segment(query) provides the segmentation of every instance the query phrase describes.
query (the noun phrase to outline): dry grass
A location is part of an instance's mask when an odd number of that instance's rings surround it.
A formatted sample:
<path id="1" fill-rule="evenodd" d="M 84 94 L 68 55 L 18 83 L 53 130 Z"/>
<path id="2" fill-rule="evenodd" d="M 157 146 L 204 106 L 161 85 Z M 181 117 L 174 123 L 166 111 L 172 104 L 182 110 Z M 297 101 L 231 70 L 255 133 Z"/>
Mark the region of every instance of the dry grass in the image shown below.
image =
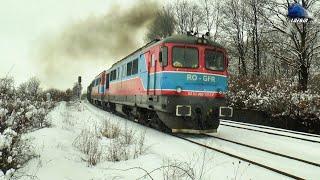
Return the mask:
<path id="1" fill-rule="evenodd" d="M 103 136 L 107 138 L 113 139 L 119 137 L 120 135 L 121 130 L 118 124 L 110 124 L 107 120 L 104 124 L 104 126 L 101 130 L 102 137 Z"/>
<path id="2" fill-rule="evenodd" d="M 137 140 L 137 144 L 136 142 L 135 145 L 134 158 L 136 158 L 141 155 L 144 154 L 145 154 L 149 147 L 146 147 L 145 142 L 145 137 L 146 131 L 143 131 L 139 136 Z"/>
<path id="3" fill-rule="evenodd" d="M 88 164 L 93 166 L 100 162 L 102 158 L 102 148 L 101 148 L 97 134 L 92 131 L 85 129 L 83 130 L 82 130 L 79 136 L 74 140 L 73 145 L 79 150 L 86 155 L 88 156 L 86 157 L 88 158 L 84 159 Z"/>
<path id="4" fill-rule="evenodd" d="M 140 155 L 144 154 L 147 150 L 148 149 L 145 145 L 145 131 L 137 136 L 135 132 L 133 130 L 126 127 L 119 135 L 119 136 L 111 140 L 109 145 L 107 149 L 107 160 L 110 161 L 114 162 L 131 159 L 132 158 L 136 158 Z"/>
<path id="5" fill-rule="evenodd" d="M 162 171 L 163 179 L 166 180 L 171 180 L 186 179 L 190 179 L 194 180 L 195 178 L 195 173 L 193 167 L 192 167 L 190 162 L 183 162 L 175 160 L 164 160 L 164 163 L 162 167 Z"/>

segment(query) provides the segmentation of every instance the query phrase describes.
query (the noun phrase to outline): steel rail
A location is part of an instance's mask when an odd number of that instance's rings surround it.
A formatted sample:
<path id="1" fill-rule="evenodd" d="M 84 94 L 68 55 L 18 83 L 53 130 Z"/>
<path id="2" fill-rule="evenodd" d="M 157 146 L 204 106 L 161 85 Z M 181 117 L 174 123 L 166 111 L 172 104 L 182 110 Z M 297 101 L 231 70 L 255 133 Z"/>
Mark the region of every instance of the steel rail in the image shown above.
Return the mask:
<path id="1" fill-rule="evenodd" d="M 221 119 L 220 121 L 223 123 L 239 124 L 239 125 L 251 127 L 262 129 L 272 130 L 280 132 L 290 133 L 293 134 L 306 136 L 320 138 L 320 135 L 307 133 L 295 131 L 284 129 L 277 128 L 273 127 L 271 127 L 255 124 L 246 123 L 234 121 Z"/>
<path id="2" fill-rule="evenodd" d="M 286 137 L 300 140 L 305 141 L 316 143 L 320 143 L 320 141 L 313 140 L 309 139 L 305 139 L 305 138 L 298 137 L 287 135 L 281 134 L 270 132 L 260 130 L 256 129 L 252 129 L 250 128 L 237 126 L 228 124 L 220 123 L 220 125 L 225 126 L 231 127 L 233 128 L 244 129 L 257 132 L 261 132 L 262 133 L 274 135 Z"/>

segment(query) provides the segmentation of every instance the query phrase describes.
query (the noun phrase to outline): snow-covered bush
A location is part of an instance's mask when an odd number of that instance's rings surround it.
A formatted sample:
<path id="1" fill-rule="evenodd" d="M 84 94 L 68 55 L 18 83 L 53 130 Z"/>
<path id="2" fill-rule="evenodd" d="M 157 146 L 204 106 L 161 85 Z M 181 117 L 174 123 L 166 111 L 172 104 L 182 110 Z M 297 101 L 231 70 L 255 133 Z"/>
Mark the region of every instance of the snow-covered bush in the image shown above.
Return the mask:
<path id="1" fill-rule="evenodd" d="M 121 129 L 119 124 L 112 124 L 106 120 L 106 125 L 101 127 L 99 126 L 88 127 L 87 129 L 83 129 L 73 142 L 73 146 L 79 150 L 87 156 L 81 159 L 85 160 L 89 164 L 87 165 L 93 166 L 100 162 L 100 161 L 105 160 L 114 162 L 136 158 L 141 155 L 145 153 L 147 149 L 145 146 L 145 132 L 139 133 L 135 133 L 132 129 L 128 129 L 126 125 L 124 129 Z"/>
<path id="2" fill-rule="evenodd" d="M 318 75 L 314 75 L 310 80 L 309 86 L 309 90 L 310 92 L 320 94 L 320 74 L 316 74 Z"/>
<path id="3" fill-rule="evenodd" d="M 13 78 L 0 78 L 0 173 L 4 174 L 6 178 L 12 175 L 14 171 L 20 167 L 31 158 L 34 157 L 27 140 L 22 138 L 22 134 L 39 128 L 45 127 L 49 125 L 45 118 L 49 111 L 53 108 L 55 103 L 51 101 L 45 101 L 41 90 L 39 86 L 41 84 L 37 79 L 33 78 L 19 86 L 19 87 L 16 91 Z"/>
<path id="4" fill-rule="evenodd" d="M 22 140 L 21 138 L 21 134 L 16 133 L 16 132 L 9 128 L 8 128 L 1 134 L 0 132 L 0 171 L 1 171 L 6 174 L 6 177 L 11 176 L 14 171 L 18 168 L 19 168 L 29 160 L 35 156 L 32 150 L 30 145 L 27 140 Z"/>
<path id="5" fill-rule="evenodd" d="M 230 104 L 231 105 L 238 109 L 250 109 L 254 110 L 263 111 L 270 115 L 274 117 L 288 117 L 292 119 L 298 119 L 306 122 L 315 121 L 320 121 L 320 98 L 319 91 L 317 90 L 315 85 L 309 85 L 314 87 L 313 89 L 308 91 L 304 92 L 299 91 L 297 85 L 294 83 L 284 79 L 276 79 L 272 80 L 264 79 L 255 79 L 235 77 L 230 79 L 229 86 L 229 91 L 227 95 L 227 98 Z"/>

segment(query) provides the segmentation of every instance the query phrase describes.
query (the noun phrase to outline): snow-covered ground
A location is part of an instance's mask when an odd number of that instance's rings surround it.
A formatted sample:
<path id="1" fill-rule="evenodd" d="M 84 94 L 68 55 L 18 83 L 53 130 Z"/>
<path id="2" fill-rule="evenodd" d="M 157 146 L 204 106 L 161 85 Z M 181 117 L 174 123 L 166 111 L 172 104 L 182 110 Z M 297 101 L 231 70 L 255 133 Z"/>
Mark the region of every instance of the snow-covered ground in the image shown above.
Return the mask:
<path id="1" fill-rule="evenodd" d="M 124 119 L 101 110 L 87 103 L 69 105 L 63 102 L 52 111 L 48 116 L 52 122 L 53 126 L 49 128 L 44 128 L 26 135 L 30 138 L 35 150 L 39 157 L 32 160 L 24 167 L 18 171 L 19 174 L 23 174 L 22 179 L 30 179 L 34 178 L 42 180 L 97 180 L 120 179 L 162 179 L 173 179 L 174 170 L 182 169 L 192 173 L 190 176 L 195 177 L 195 179 L 287 179 L 286 177 L 268 170 L 239 160 L 220 153 L 205 149 L 193 144 Z M 129 159 L 116 162 L 108 161 L 105 157 L 108 152 L 105 150 L 113 141 L 103 136 L 99 136 L 97 141 L 100 145 L 102 150 L 102 156 L 101 161 L 94 166 L 88 164 L 87 159 L 87 155 L 81 152 L 75 145 L 79 139 L 79 135 L 84 132 L 89 132 L 96 129 L 101 129 L 104 125 L 107 122 L 116 124 L 122 128 L 128 127 L 134 131 L 136 136 L 139 137 L 141 133 L 145 132 L 145 142 L 146 151 L 141 155 L 135 158 L 130 157 Z M 218 135 L 233 138 L 239 137 L 241 141 L 245 141 L 246 138 L 250 138 L 257 143 L 266 144 L 266 148 L 270 147 L 265 143 L 270 136 L 255 133 L 251 134 L 230 128 L 225 127 L 220 129 Z M 286 140 L 274 138 L 274 147 Z M 212 140 L 216 146 L 227 146 L 226 144 Z M 295 145 L 305 152 L 307 149 L 303 149 L 303 144 L 299 142 Z M 308 149 L 314 153 L 316 149 Z M 305 168 L 301 165 L 301 172 Z M 306 148 L 314 148 L 312 145 Z M 234 151 L 242 151 L 235 148 Z M 187 175 L 182 179 L 188 179 Z M 259 157 L 263 159 L 269 157 Z"/>

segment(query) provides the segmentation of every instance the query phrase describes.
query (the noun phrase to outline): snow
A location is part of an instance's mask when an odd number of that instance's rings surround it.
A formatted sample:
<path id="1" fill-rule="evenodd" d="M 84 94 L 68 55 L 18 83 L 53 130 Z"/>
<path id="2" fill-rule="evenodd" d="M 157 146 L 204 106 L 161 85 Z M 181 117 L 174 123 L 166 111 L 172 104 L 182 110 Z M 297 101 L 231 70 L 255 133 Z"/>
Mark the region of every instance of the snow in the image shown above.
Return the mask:
<path id="1" fill-rule="evenodd" d="M 5 175 L 0 169 L 0 180 L 10 180 L 13 175 L 13 173 L 16 171 L 13 169 L 9 169 L 6 173 Z"/>
<path id="2" fill-rule="evenodd" d="M 13 137 L 17 135 L 17 133 L 11 129 L 9 128 L 7 128 L 3 133 L 2 135 L 0 132 L 0 150 L 2 150 L 6 148 L 10 147 L 10 146 L 12 143 Z"/>
<path id="3" fill-rule="evenodd" d="M 7 160 L 8 163 L 11 163 L 13 159 L 12 158 L 10 155 Z"/>
<path id="4" fill-rule="evenodd" d="M 47 117 L 52 122 L 52 127 L 38 130 L 27 134 L 24 138 L 30 138 L 35 150 L 39 157 L 32 160 L 24 167 L 18 170 L 20 174 L 26 174 L 34 176 L 41 180 L 74 179 L 81 180 L 128 179 L 136 179 L 145 176 L 145 179 L 149 179 L 146 175 L 146 171 L 151 172 L 150 175 L 154 179 L 163 179 L 171 174 L 173 169 L 167 168 L 170 165 L 178 165 L 192 169 L 196 177 L 202 179 L 288 179 L 281 175 L 265 169 L 211 150 L 207 150 L 201 147 L 163 133 L 140 125 L 96 108 L 88 103 L 84 103 L 76 106 L 71 106 L 64 102 L 58 105 Z M 145 144 L 148 149 L 145 153 L 135 158 L 131 158 L 117 162 L 111 162 L 103 159 L 94 166 L 90 165 L 84 160 L 88 157 L 74 146 L 76 140 L 83 131 L 88 130 L 93 130 L 103 125 L 106 120 L 118 124 L 121 128 L 128 127 L 139 134 L 145 131 Z M 234 137 L 239 136 L 243 140 L 249 133 L 236 132 L 222 127 L 219 131 L 219 135 L 234 134 Z M 99 147 L 105 147 L 109 145 L 112 140 L 107 138 L 98 138 Z M 220 142 L 216 142 L 216 146 L 224 148 L 232 148 L 234 147 Z M 232 150 L 238 153 L 248 152 L 247 150 L 239 149 Z M 261 141 L 256 136 L 253 141 Z M 258 157 L 262 160 L 269 157 Z M 107 152 L 103 151 L 103 155 Z"/>
<path id="5" fill-rule="evenodd" d="M 33 114 L 30 110 L 29 112 L 28 112 L 24 115 L 30 120 Z"/>
<path id="6" fill-rule="evenodd" d="M 4 173 L 0 170 L 0 180 L 6 180 L 5 177 Z"/>
<path id="7" fill-rule="evenodd" d="M 17 136 L 17 133 L 13 130 L 11 128 L 7 128 L 3 133 L 4 135 L 13 136 Z"/>
<path id="8" fill-rule="evenodd" d="M 0 111 L 0 116 L 1 118 L 5 116 L 8 112 L 8 110 L 3 108 L 1 108 Z"/>

